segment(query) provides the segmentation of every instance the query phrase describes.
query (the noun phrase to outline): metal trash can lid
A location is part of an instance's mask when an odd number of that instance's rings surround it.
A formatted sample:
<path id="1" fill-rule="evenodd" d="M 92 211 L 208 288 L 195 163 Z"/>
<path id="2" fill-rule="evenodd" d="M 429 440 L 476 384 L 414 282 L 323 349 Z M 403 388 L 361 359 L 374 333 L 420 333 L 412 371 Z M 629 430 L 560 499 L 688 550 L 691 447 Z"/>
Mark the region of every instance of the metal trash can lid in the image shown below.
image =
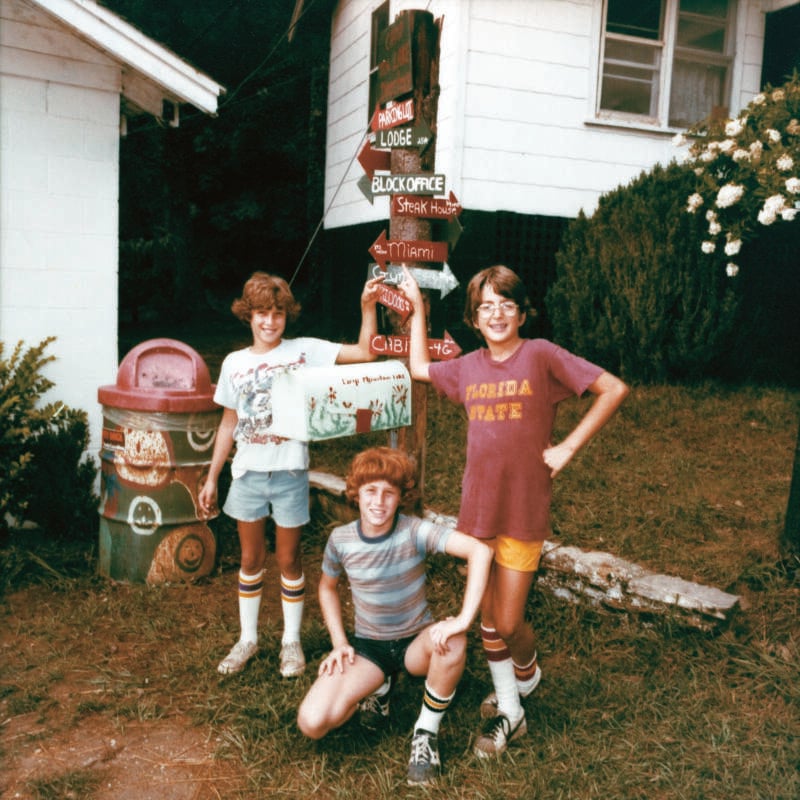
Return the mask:
<path id="1" fill-rule="evenodd" d="M 177 340 L 166 338 L 156 338 L 141 343 L 130 350 L 119 366 L 116 384 L 103 386 L 98 389 L 98 401 L 104 405 L 133 410 L 172 412 L 178 413 L 208 411 L 218 408 L 213 399 L 215 386 L 211 383 L 209 370 L 203 359 L 193 348 Z"/>

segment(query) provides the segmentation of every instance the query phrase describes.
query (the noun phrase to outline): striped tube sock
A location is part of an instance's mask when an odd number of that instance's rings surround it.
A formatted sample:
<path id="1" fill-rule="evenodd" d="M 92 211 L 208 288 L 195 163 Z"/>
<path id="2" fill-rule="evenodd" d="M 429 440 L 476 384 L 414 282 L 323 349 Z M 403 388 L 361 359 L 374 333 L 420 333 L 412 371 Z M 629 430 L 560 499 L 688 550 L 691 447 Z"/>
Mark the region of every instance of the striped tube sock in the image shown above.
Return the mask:
<path id="1" fill-rule="evenodd" d="M 283 644 L 290 642 L 299 642 L 304 603 L 305 587 L 305 578 L 302 573 L 299 579 L 293 580 L 281 574 L 281 600 L 284 624 L 284 631 L 282 639 Z"/>
<path id="2" fill-rule="evenodd" d="M 448 697 L 444 698 L 438 697 L 431 689 L 426 680 L 422 707 L 418 718 L 414 726 L 414 730 L 422 729 L 433 734 L 438 734 L 439 727 L 443 716 L 455 696 L 455 691 Z"/>
<path id="3" fill-rule="evenodd" d="M 240 569 L 238 580 L 239 611 L 241 632 L 240 641 L 258 642 L 258 621 L 263 589 L 263 583 L 264 569 L 253 575 L 249 575 Z"/>
<path id="4" fill-rule="evenodd" d="M 519 692 L 522 697 L 525 697 L 535 689 L 540 677 L 536 674 L 538 669 L 537 658 L 537 654 L 535 651 L 533 657 L 527 665 L 521 666 L 512 660 Z"/>
<path id="5" fill-rule="evenodd" d="M 495 629 L 481 625 L 481 634 L 484 650 L 486 654 L 498 704 L 498 713 L 504 714 L 510 721 L 515 722 L 521 717 L 523 711 L 520 701 L 516 678 L 514 672 L 514 667 L 509 650 L 505 643 L 498 635 Z"/>

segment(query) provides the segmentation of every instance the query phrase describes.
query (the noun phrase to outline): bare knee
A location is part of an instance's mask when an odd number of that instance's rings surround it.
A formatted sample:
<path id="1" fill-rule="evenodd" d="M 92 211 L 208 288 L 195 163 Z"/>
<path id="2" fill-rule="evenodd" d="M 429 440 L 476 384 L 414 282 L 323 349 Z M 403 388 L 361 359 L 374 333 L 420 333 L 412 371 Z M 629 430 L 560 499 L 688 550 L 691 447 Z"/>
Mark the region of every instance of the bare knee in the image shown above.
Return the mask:
<path id="1" fill-rule="evenodd" d="M 328 728 L 321 719 L 306 707 L 301 705 L 297 717 L 297 726 L 304 735 L 313 740 L 318 740 L 323 738 L 328 732 Z"/>

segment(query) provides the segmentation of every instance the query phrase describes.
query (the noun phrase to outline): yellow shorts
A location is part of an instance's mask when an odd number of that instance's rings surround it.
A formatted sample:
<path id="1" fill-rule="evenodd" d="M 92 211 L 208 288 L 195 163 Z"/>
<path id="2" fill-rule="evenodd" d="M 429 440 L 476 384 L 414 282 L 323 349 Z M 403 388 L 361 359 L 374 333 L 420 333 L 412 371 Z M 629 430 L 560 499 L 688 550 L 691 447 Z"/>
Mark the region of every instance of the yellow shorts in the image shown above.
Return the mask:
<path id="1" fill-rule="evenodd" d="M 522 572 L 535 572 L 538 568 L 542 552 L 543 541 L 522 541 L 506 536 L 499 536 L 494 538 L 481 540 L 494 550 L 495 562 L 500 566 Z"/>

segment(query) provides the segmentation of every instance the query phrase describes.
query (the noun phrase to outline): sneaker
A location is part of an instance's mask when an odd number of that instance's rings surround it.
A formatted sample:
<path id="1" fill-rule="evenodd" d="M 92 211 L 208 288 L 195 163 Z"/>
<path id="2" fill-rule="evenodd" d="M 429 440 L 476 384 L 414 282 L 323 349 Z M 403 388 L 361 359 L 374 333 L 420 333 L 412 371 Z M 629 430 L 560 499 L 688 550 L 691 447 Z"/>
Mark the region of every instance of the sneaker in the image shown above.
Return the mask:
<path id="1" fill-rule="evenodd" d="M 499 755 L 505 751 L 509 743 L 524 735 L 527 731 L 527 725 L 524 713 L 514 726 L 504 714 L 499 714 L 485 722 L 481 732 L 476 739 L 473 750 L 475 755 L 480 758 L 487 758 L 493 755 Z"/>
<path id="2" fill-rule="evenodd" d="M 362 726 L 370 730 L 378 730 L 383 728 L 388 724 L 390 709 L 390 690 L 381 696 L 375 693 L 369 695 L 358 704 L 359 721 Z"/>
<path id="3" fill-rule="evenodd" d="M 498 705 L 496 692 L 492 692 L 485 697 L 480 706 L 480 715 L 482 719 L 490 719 L 496 716 L 498 711 Z M 520 697 L 523 699 L 527 698 L 537 687 L 541 678 L 541 669 L 537 666 L 536 670 L 524 692 L 520 690 Z"/>
<path id="4" fill-rule="evenodd" d="M 302 674 L 305 670 L 306 662 L 300 642 L 288 642 L 283 644 L 280 653 L 280 673 L 282 677 L 296 677 Z"/>
<path id="5" fill-rule="evenodd" d="M 228 675 L 238 673 L 242 671 L 247 663 L 257 651 L 258 648 L 256 642 L 246 641 L 239 641 L 234 646 L 230 652 L 218 665 L 218 672 L 224 675 Z"/>
<path id="6" fill-rule="evenodd" d="M 437 736 L 423 729 L 417 729 L 414 733 L 411 746 L 411 754 L 409 762 L 407 783 L 409 786 L 428 785 L 435 783 L 441 772 L 441 764 L 438 749 Z"/>

